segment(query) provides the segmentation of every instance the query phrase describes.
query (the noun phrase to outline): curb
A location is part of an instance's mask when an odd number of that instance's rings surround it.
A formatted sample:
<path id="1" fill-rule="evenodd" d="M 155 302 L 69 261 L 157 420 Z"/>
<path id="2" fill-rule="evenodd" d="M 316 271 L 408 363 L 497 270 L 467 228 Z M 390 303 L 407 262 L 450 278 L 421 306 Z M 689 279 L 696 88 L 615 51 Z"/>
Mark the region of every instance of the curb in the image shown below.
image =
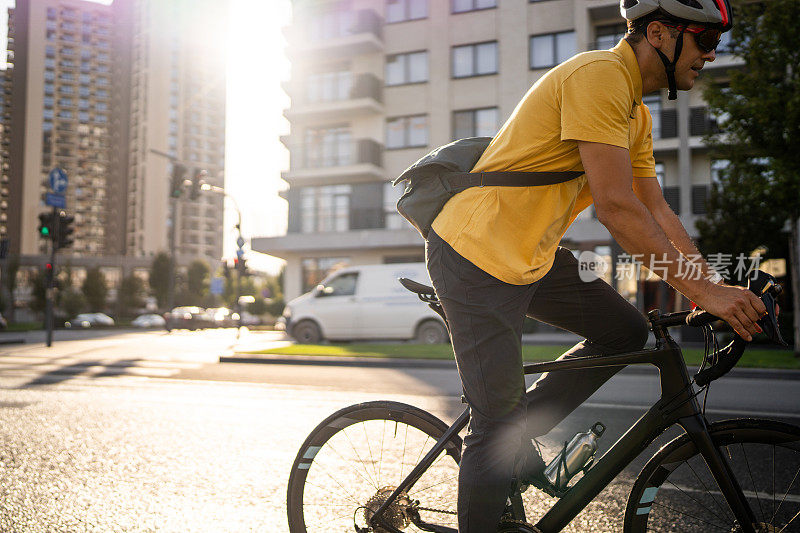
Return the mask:
<path id="1" fill-rule="evenodd" d="M 455 360 L 429 359 L 387 358 L 357 357 L 309 356 L 300 355 L 292 356 L 271 355 L 267 354 L 255 356 L 248 354 L 232 354 L 219 356 L 219 363 L 275 364 L 290 365 L 321 366 L 357 367 L 386 368 L 413 368 L 456 369 Z M 800 370 L 780 369 L 745 368 L 735 368 L 726 375 L 737 378 L 784 380 L 795 380 L 800 381 Z M 620 373 L 636 375 L 657 375 L 658 371 L 655 367 L 648 365 L 634 365 L 624 368 Z M 689 366 L 688 370 L 690 375 L 696 374 L 698 367 Z"/>

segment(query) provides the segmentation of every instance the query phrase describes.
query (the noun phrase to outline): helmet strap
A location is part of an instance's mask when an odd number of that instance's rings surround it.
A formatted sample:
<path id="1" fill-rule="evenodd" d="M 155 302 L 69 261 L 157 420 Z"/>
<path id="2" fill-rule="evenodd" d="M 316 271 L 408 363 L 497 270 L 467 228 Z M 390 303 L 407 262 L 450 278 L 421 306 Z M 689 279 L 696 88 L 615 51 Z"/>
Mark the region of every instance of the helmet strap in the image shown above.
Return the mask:
<path id="1" fill-rule="evenodd" d="M 660 50 L 647 41 L 654 48 L 665 67 L 668 84 L 668 99 L 673 100 L 677 99 L 677 88 L 675 76 L 675 68 L 682 49 L 684 32 L 686 28 L 683 28 L 677 38 L 673 62 L 670 62 L 666 55 Z"/>

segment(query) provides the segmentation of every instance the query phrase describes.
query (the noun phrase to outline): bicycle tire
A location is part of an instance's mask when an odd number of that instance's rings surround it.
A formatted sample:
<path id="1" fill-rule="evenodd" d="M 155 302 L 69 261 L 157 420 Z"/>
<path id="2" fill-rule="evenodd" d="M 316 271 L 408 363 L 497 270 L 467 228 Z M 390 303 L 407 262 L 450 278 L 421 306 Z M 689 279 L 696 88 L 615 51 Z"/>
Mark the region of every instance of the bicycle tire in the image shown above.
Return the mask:
<path id="1" fill-rule="evenodd" d="M 660 531 L 687 533 L 717 531 L 732 533 L 741 530 L 711 474 L 688 435 L 684 434 L 668 443 L 645 465 L 634 484 L 627 503 L 623 529 L 624 533 L 638 533 Z M 733 419 L 710 424 L 709 431 L 713 440 L 725 455 L 758 521 L 756 527 L 757 533 L 800 531 L 800 427 L 772 420 L 746 419 Z"/>
<path id="2" fill-rule="evenodd" d="M 287 490 L 287 514 L 291 533 L 354 531 L 354 521 L 362 528 L 366 525 L 365 511 L 369 503 L 375 511 L 376 502 L 387 495 L 386 488 L 395 488 L 422 458 L 448 428 L 447 424 L 424 410 L 402 403 L 387 401 L 377 401 L 358 404 L 341 409 L 324 420 L 311 432 L 302 445 L 293 464 Z M 410 490 L 406 502 L 418 501 L 422 511 L 413 511 L 426 522 L 456 528 L 457 477 L 461 451 L 461 438 L 455 435 L 443 452 Z M 403 531 L 422 531 L 412 523 L 404 526 Z M 442 512 L 432 512 L 426 509 L 435 509 Z"/>

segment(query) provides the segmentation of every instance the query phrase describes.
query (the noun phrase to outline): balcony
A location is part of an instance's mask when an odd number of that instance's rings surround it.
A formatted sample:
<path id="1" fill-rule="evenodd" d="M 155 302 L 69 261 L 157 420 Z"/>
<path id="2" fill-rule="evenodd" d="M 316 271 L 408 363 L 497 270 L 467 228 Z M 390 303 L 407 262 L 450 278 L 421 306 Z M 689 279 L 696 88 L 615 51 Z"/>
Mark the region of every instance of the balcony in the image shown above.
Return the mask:
<path id="1" fill-rule="evenodd" d="M 324 101 L 316 100 L 310 100 L 305 87 L 297 86 L 292 93 L 292 107 L 284 111 L 284 116 L 290 121 L 302 120 L 317 121 L 325 121 L 338 120 L 367 115 L 384 114 L 382 89 L 383 85 L 382 81 L 372 74 L 362 74 L 356 76 L 349 90 L 344 90 L 339 94 L 330 99 Z"/>
<path id="2" fill-rule="evenodd" d="M 295 21 L 293 25 L 285 30 L 288 44 L 288 54 L 292 60 L 310 59 L 319 60 L 350 57 L 364 54 L 380 52 L 384 49 L 383 38 L 383 19 L 374 11 L 366 9 L 353 12 L 342 11 L 326 16 L 317 16 Z"/>
<path id="3" fill-rule="evenodd" d="M 290 170 L 282 173 L 282 178 L 291 184 L 297 186 L 322 185 L 345 178 L 351 183 L 380 180 L 384 178 L 384 173 L 382 157 L 384 148 L 376 141 L 368 139 L 337 143 L 330 146 L 324 146 L 319 143 L 290 146 L 290 155 L 291 161 Z"/>
<path id="4" fill-rule="evenodd" d="M 338 232 L 314 233 L 291 233 L 283 236 L 273 237 L 256 237 L 251 239 L 252 250 L 273 255 L 278 255 L 282 253 L 302 253 L 307 251 L 322 252 L 343 252 L 351 250 L 359 250 L 397 248 L 406 248 L 412 246 L 421 246 L 424 242 L 418 233 L 409 225 L 401 229 L 367 229 Z"/>

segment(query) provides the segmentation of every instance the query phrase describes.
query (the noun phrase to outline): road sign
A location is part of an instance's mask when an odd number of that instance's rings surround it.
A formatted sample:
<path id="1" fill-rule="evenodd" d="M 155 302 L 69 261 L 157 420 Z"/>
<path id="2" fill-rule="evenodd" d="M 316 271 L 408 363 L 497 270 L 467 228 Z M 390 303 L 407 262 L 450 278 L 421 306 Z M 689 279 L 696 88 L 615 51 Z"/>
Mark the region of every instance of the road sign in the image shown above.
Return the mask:
<path id="1" fill-rule="evenodd" d="M 66 173 L 63 169 L 56 167 L 50 171 L 49 175 L 50 187 L 54 193 L 58 194 L 62 194 L 66 191 L 68 184 L 68 178 Z"/>
<path id="2" fill-rule="evenodd" d="M 240 235 L 237 239 L 236 243 L 238 248 L 242 248 L 243 247 L 245 243 L 245 239 L 241 236 Z"/>
<path id="3" fill-rule="evenodd" d="M 224 290 L 224 278 L 220 277 L 215 277 L 211 279 L 210 286 L 210 293 L 212 294 L 219 295 L 223 294 Z"/>
<path id="4" fill-rule="evenodd" d="M 66 208 L 66 200 L 64 195 L 60 194 L 46 193 L 45 200 L 45 205 L 60 208 Z"/>

